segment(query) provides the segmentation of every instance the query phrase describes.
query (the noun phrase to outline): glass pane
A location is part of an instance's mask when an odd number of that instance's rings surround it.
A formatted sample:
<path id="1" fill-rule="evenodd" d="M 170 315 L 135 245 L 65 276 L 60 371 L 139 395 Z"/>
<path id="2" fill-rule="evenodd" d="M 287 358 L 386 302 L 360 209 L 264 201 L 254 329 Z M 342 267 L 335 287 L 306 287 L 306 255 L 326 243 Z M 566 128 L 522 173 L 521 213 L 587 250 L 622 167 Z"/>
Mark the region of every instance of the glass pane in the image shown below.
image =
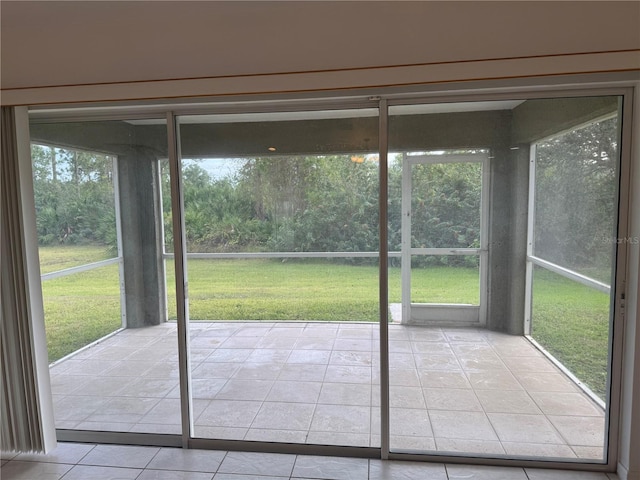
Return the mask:
<path id="1" fill-rule="evenodd" d="M 437 256 L 414 256 L 412 263 L 411 276 L 411 303 L 435 303 L 480 305 L 480 289 L 479 258 L 475 256 Z"/>
<path id="2" fill-rule="evenodd" d="M 189 311 L 193 365 L 192 374 L 196 437 L 298 443 L 361 446 L 379 445 L 379 436 L 371 437 L 372 385 L 377 363 L 378 279 L 378 167 L 376 110 L 280 113 L 249 115 L 180 117 L 180 126 L 190 298 Z"/>
<path id="3" fill-rule="evenodd" d="M 65 429 L 128 432 L 181 433 L 175 324 L 167 319 L 167 298 L 165 280 L 159 162 L 167 156 L 166 123 L 160 120 L 142 123 L 119 121 L 59 123 L 32 123 L 31 129 L 34 184 L 46 326 L 56 427 Z"/>
<path id="4" fill-rule="evenodd" d="M 465 162 L 447 163 L 430 163 L 413 164 L 411 168 L 411 245 L 415 248 L 480 248 L 480 213 L 482 178 L 482 164 Z"/>
<path id="5" fill-rule="evenodd" d="M 393 322 L 389 325 L 390 377 L 390 446 L 392 451 L 425 451 L 495 457 L 556 458 L 602 462 L 606 457 L 606 408 L 610 335 L 610 294 L 606 291 L 615 273 L 613 266 L 617 219 L 619 162 L 617 97 L 595 97 L 395 106 L 390 109 L 389 144 L 394 153 L 389 158 L 389 245 L 390 251 L 389 292 Z M 454 327 L 450 312 L 430 307 L 436 318 L 419 323 L 397 312 L 402 293 L 399 253 L 408 243 L 413 248 L 449 248 L 480 247 L 479 238 L 487 239 L 487 257 L 411 255 L 411 303 L 458 301 L 475 305 L 455 311 L 461 316 L 475 308 L 486 315 L 485 323 L 472 328 Z M 525 274 L 529 194 L 534 194 L 534 255 L 595 280 L 572 280 L 538 267 L 533 270 L 531 333 L 538 346 L 525 337 Z M 487 156 L 491 187 L 480 192 L 479 169 L 432 160 L 450 153 L 468 154 L 481 152 Z M 403 214 L 411 219 L 410 238 L 402 238 L 402 172 L 411 157 L 434 161 L 411 167 L 411 210 Z M 487 232 L 480 232 L 479 199 L 481 192 L 488 202 Z M 535 160 L 533 191 L 528 192 L 530 164 Z M 450 283 L 453 274 L 460 278 L 464 271 L 471 282 Z M 473 265 L 456 265 L 471 260 Z"/>
<path id="6" fill-rule="evenodd" d="M 532 305 L 532 336 L 583 383 L 593 391 L 604 404 L 607 398 L 606 390 L 609 336 L 610 295 L 581 284 L 539 267 L 535 267 L 534 274 Z"/>
<path id="7" fill-rule="evenodd" d="M 534 255 L 607 284 L 611 283 L 611 267 L 616 224 L 618 172 L 618 120 L 615 116 L 573 130 L 545 141 L 536 145 L 535 208 L 535 226 Z"/>

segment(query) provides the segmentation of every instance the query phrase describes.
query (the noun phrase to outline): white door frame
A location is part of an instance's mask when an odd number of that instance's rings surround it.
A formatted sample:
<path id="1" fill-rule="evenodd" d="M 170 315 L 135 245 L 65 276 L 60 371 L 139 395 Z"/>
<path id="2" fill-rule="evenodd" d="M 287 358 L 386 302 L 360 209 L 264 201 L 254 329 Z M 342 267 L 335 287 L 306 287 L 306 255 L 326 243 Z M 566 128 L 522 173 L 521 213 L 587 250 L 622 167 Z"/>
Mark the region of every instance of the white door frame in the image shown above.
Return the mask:
<path id="1" fill-rule="evenodd" d="M 452 325 L 459 326 L 486 326 L 488 259 L 488 222 L 489 158 L 488 153 L 473 153 L 475 154 L 416 155 L 408 156 L 403 153 L 402 178 L 401 258 L 402 302 L 402 323 L 409 324 Z M 480 219 L 480 248 L 411 248 L 411 200 L 412 190 L 411 171 L 413 164 L 429 164 L 448 163 L 482 163 L 482 175 Z M 457 304 L 411 303 L 411 259 L 412 255 L 479 255 L 480 295 L 479 305 Z"/>

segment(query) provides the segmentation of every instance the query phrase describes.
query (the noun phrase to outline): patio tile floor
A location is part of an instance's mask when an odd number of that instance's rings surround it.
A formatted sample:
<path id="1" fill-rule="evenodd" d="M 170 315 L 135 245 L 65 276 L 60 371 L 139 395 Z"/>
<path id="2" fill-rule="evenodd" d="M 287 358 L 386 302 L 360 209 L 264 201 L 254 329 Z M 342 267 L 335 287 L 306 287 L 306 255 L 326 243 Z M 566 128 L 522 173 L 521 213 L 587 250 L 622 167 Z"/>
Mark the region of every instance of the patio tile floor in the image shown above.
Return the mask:
<path id="1" fill-rule="evenodd" d="M 479 329 L 418 327 L 393 324 L 389 326 L 391 450 L 418 450 L 574 458 L 602 458 L 605 412 L 524 338 Z M 195 437 L 226 439 L 379 446 L 380 380 L 377 325 L 360 323 L 222 322 L 193 322 L 190 326 Z M 152 327 L 124 330 L 50 367 L 57 428 L 180 434 L 176 328 L 175 322 Z"/>

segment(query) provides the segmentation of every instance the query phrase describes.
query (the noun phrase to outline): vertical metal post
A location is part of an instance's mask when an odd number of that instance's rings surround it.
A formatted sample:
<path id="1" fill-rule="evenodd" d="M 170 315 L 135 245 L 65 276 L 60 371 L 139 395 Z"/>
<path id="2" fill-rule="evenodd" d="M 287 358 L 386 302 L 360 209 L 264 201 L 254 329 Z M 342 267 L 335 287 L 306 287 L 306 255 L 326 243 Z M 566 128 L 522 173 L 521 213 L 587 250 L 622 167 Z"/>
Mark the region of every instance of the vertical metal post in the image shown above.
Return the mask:
<path id="1" fill-rule="evenodd" d="M 189 440 L 193 431 L 192 406 L 192 401 L 190 389 L 191 383 L 190 373 L 191 374 L 189 350 L 188 291 L 186 251 L 186 238 L 184 220 L 184 204 L 182 190 L 181 165 L 178 128 L 175 117 L 172 112 L 168 112 L 166 117 L 168 138 L 173 229 L 177 314 L 178 356 L 179 365 L 182 432 L 182 448 L 188 448 Z"/>
<path id="2" fill-rule="evenodd" d="M 112 178 L 114 194 L 114 207 L 116 223 L 116 237 L 119 275 L 119 279 L 121 319 L 121 328 L 127 328 L 126 298 L 124 280 L 125 282 L 123 249 L 122 244 L 123 243 L 121 221 L 121 211 L 119 187 L 118 162 L 117 155 L 112 160 Z"/>
<path id="3" fill-rule="evenodd" d="M 536 144 L 531 144 L 530 149 L 529 160 L 530 164 L 529 171 L 528 213 L 527 234 L 526 264 L 524 314 L 524 335 L 531 335 L 532 326 L 531 322 L 532 318 L 532 306 L 533 286 L 534 266 L 529 259 L 533 254 L 534 244 L 535 212 L 535 197 L 536 155 Z"/>
<path id="4" fill-rule="evenodd" d="M 411 226 L 412 220 L 411 216 L 412 178 L 412 164 L 403 151 L 402 157 L 401 204 L 401 291 L 402 323 L 410 323 L 411 319 Z"/>
<path id="5" fill-rule="evenodd" d="M 381 459 L 387 460 L 389 456 L 390 442 L 389 413 L 389 373 L 388 326 L 389 307 L 388 294 L 388 107 L 386 99 L 380 99 L 379 104 L 379 239 L 379 286 L 380 330 L 380 359 L 381 427 Z"/>
<path id="6" fill-rule="evenodd" d="M 486 328 L 487 321 L 488 301 L 488 287 L 489 265 L 488 261 L 489 251 L 489 226 L 491 186 L 490 185 L 491 178 L 490 171 L 490 160 L 488 154 L 482 154 L 481 167 L 482 171 L 481 176 L 481 200 L 480 223 L 480 241 L 479 264 L 480 305 L 479 314 L 479 322 L 482 327 Z"/>

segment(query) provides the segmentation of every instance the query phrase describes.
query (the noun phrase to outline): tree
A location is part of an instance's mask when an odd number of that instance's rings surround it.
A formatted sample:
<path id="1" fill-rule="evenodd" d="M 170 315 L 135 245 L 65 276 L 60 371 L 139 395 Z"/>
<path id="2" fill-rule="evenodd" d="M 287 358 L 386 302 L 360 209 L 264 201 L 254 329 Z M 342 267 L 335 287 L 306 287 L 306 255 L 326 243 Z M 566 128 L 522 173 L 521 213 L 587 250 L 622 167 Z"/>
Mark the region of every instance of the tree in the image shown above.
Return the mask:
<path id="1" fill-rule="evenodd" d="M 612 241 L 615 236 L 618 175 L 618 137 L 617 118 L 612 118 L 585 126 L 555 137 L 537 145 L 536 152 L 535 254 L 554 263 L 592 275 L 608 282 L 612 257 Z"/>
<path id="2" fill-rule="evenodd" d="M 40 244 L 67 243 L 96 243 L 116 248 L 115 215 L 113 180 L 113 158 L 105 154 L 38 145 L 32 145 L 31 151 L 32 157 L 37 228 Z"/>

